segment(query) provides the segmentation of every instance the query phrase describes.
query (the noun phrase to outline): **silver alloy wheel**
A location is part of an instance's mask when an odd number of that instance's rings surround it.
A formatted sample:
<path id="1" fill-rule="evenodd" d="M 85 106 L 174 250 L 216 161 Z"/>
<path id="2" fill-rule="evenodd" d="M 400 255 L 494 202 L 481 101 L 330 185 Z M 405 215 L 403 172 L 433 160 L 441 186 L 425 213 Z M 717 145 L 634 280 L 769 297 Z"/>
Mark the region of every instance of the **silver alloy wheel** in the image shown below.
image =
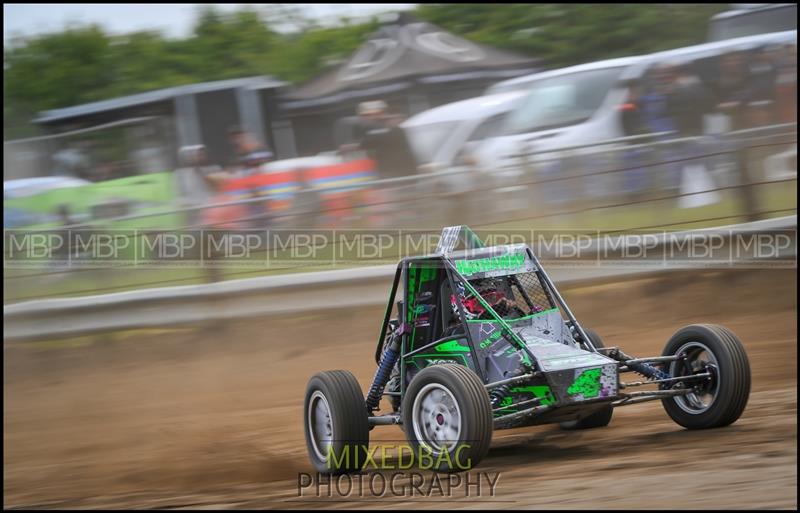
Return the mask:
<path id="1" fill-rule="evenodd" d="M 449 389 L 438 383 L 430 383 L 422 388 L 414 399 L 412 410 L 413 428 L 415 437 L 420 443 L 430 449 L 433 455 L 437 456 L 447 451 L 458 443 L 461 433 L 461 412 L 455 397 Z"/>
<path id="2" fill-rule="evenodd" d="M 324 395 L 320 390 L 316 390 L 312 395 L 309 401 L 308 412 L 308 426 L 313 449 L 317 456 L 322 461 L 326 461 L 329 451 L 334 439 L 330 408 Z"/>
<path id="3" fill-rule="evenodd" d="M 712 377 L 703 382 L 700 386 L 695 387 L 695 391 L 684 396 L 675 396 L 674 399 L 680 408 L 690 414 L 700 414 L 706 411 L 713 405 L 717 390 L 719 366 L 713 352 L 705 345 L 699 342 L 692 341 L 682 345 L 675 353 L 679 355 L 685 353 L 687 356 L 686 361 L 691 368 L 691 372 L 686 374 L 686 370 L 677 370 L 686 368 L 683 362 L 675 361 L 670 364 L 670 372 L 673 376 L 680 375 L 686 375 L 705 372 L 712 372 Z"/>

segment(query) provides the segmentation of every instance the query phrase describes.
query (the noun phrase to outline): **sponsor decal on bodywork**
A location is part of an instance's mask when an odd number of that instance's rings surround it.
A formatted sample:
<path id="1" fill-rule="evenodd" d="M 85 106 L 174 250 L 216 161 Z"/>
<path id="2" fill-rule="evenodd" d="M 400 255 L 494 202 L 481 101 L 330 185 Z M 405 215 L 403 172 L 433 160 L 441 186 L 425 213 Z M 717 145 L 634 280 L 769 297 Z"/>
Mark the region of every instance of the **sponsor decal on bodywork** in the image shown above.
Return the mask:
<path id="1" fill-rule="evenodd" d="M 512 388 L 510 391 L 514 393 L 530 392 L 535 397 L 542 399 L 541 404 L 546 405 L 554 404 L 556 400 L 549 386 L 545 385 L 532 385 L 528 386 L 523 386 Z"/>
<path id="2" fill-rule="evenodd" d="M 575 379 L 572 384 L 568 387 L 567 392 L 576 400 L 583 400 L 614 395 L 616 390 L 616 373 L 613 365 L 608 365 L 601 367 L 575 370 Z"/>
<path id="3" fill-rule="evenodd" d="M 449 340 L 441 343 L 435 346 L 435 350 L 439 352 L 469 352 L 470 350 L 468 346 L 460 344 L 459 340 Z"/>
<path id="4" fill-rule="evenodd" d="M 478 273 L 482 273 L 501 270 L 510 270 L 523 268 L 525 263 L 525 253 L 521 253 L 510 254 L 472 260 L 459 260 L 455 261 L 455 265 L 458 272 L 463 275 L 472 275 Z"/>

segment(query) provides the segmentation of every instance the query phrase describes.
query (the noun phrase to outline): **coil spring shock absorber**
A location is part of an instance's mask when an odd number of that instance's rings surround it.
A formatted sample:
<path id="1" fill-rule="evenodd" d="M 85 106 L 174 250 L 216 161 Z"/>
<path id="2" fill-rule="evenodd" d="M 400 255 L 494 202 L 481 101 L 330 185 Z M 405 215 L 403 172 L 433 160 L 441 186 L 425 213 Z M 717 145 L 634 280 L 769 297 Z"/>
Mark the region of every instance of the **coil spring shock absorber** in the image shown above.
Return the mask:
<path id="1" fill-rule="evenodd" d="M 509 385 L 502 385 L 492 389 L 489 395 L 491 401 L 491 405 L 494 410 L 499 407 L 504 397 L 506 397 L 510 392 Z"/>
<path id="2" fill-rule="evenodd" d="M 621 357 L 622 361 L 626 364 L 629 369 L 649 379 L 658 380 L 669 379 L 671 375 L 652 365 L 645 363 L 627 363 L 626 360 L 634 359 L 617 349 L 612 357 L 619 359 Z M 668 388 L 668 384 L 662 383 L 658 385 L 660 389 Z"/>
<path id="3" fill-rule="evenodd" d="M 669 379 L 671 375 L 656 367 L 647 363 L 627 363 L 634 358 L 626 354 L 617 348 L 614 349 L 605 355 L 623 363 L 631 370 L 651 380 L 660 380 Z M 659 389 L 664 389 L 669 388 L 668 383 L 659 383 Z"/>
<path id="4" fill-rule="evenodd" d="M 370 414 L 378 408 L 382 396 L 385 388 L 389 380 L 393 368 L 397 361 L 399 354 L 402 329 L 399 329 L 389 335 L 391 337 L 388 345 L 382 356 L 366 399 L 366 405 Z"/>
<path id="5" fill-rule="evenodd" d="M 630 363 L 626 365 L 633 371 L 650 379 L 654 379 L 658 380 L 670 378 L 670 375 L 651 365 L 644 363 Z"/>

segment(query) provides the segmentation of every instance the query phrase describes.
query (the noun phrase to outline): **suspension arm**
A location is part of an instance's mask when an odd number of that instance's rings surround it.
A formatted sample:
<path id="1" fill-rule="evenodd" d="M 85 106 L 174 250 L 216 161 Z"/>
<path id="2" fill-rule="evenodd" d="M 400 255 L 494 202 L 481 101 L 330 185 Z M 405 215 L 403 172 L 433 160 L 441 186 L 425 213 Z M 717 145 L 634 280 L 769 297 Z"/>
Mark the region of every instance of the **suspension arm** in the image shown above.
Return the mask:
<path id="1" fill-rule="evenodd" d="M 642 386 L 651 384 L 664 383 L 674 382 L 683 380 L 687 380 L 701 378 L 710 378 L 712 374 L 708 373 L 703 373 L 687 376 L 681 376 L 663 379 L 656 380 L 652 380 L 636 382 L 624 383 L 620 383 L 620 388 L 626 388 L 636 386 Z"/>
<path id="2" fill-rule="evenodd" d="M 614 407 L 660 399 L 688 394 L 693 391 L 690 389 L 681 389 L 679 390 L 668 390 L 621 393 L 622 399 L 615 401 L 611 403 Z"/>

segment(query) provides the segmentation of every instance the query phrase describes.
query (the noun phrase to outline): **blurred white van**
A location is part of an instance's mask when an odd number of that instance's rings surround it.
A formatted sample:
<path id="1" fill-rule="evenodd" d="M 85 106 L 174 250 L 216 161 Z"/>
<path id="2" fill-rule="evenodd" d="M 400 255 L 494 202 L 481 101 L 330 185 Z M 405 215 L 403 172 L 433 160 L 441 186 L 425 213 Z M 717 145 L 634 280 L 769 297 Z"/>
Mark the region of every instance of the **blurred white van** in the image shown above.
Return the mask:
<path id="1" fill-rule="evenodd" d="M 564 148 L 587 145 L 620 138 L 623 134 L 618 106 L 624 102 L 627 93 L 624 83 L 628 79 L 640 78 L 652 67 L 661 63 L 686 63 L 705 82 L 716 81 L 718 57 L 726 53 L 745 51 L 772 45 L 796 44 L 797 31 L 787 31 L 731 39 L 654 53 L 649 55 L 607 60 L 539 73 L 499 83 L 489 88 L 487 94 L 513 90 L 527 90 L 526 95 L 506 118 L 498 136 L 483 141 L 473 152 L 479 166 L 484 172 L 499 173 L 509 179 L 518 174 L 523 163 L 522 155 L 534 152 L 549 152 Z"/>
<path id="2" fill-rule="evenodd" d="M 519 91 L 494 95 L 486 95 L 439 106 L 420 113 L 406 120 L 401 126 L 405 131 L 420 166 L 425 166 L 429 169 L 448 167 L 457 164 L 457 157 L 466 143 L 497 135 L 506 113 L 512 110 L 524 93 Z"/>
<path id="3" fill-rule="evenodd" d="M 425 173 L 452 171 L 468 166 L 472 162 L 471 151 L 474 145 L 487 138 L 498 135 L 506 115 L 517 106 L 524 93 L 520 91 L 500 94 L 482 96 L 436 107 L 418 114 L 405 121 L 402 125 L 418 163 L 420 172 Z M 452 174 L 441 178 L 447 190 L 453 192 L 471 186 L 463 175 Z"/>
<path id="4" fill-rule="evenodd" d="M 527 91 L 515 110 L 506 117 L 497 137 L 486 140 L 476 148 L 474 155 L 480 168 L 488 172 L 502 172 L 519 167 L 522 163 L 519 155 L 524 151 L 549 150 L 555 148 L 578 145 L 618 137 L 620 130 L 615 107 L 623 101 L 627 91 L 618 85 L 623 72 L 641 60 L 641 57 L 628 57 L 585 64 L 518 78 L 497 84 L 487 91 L 519 90 Z"/>

